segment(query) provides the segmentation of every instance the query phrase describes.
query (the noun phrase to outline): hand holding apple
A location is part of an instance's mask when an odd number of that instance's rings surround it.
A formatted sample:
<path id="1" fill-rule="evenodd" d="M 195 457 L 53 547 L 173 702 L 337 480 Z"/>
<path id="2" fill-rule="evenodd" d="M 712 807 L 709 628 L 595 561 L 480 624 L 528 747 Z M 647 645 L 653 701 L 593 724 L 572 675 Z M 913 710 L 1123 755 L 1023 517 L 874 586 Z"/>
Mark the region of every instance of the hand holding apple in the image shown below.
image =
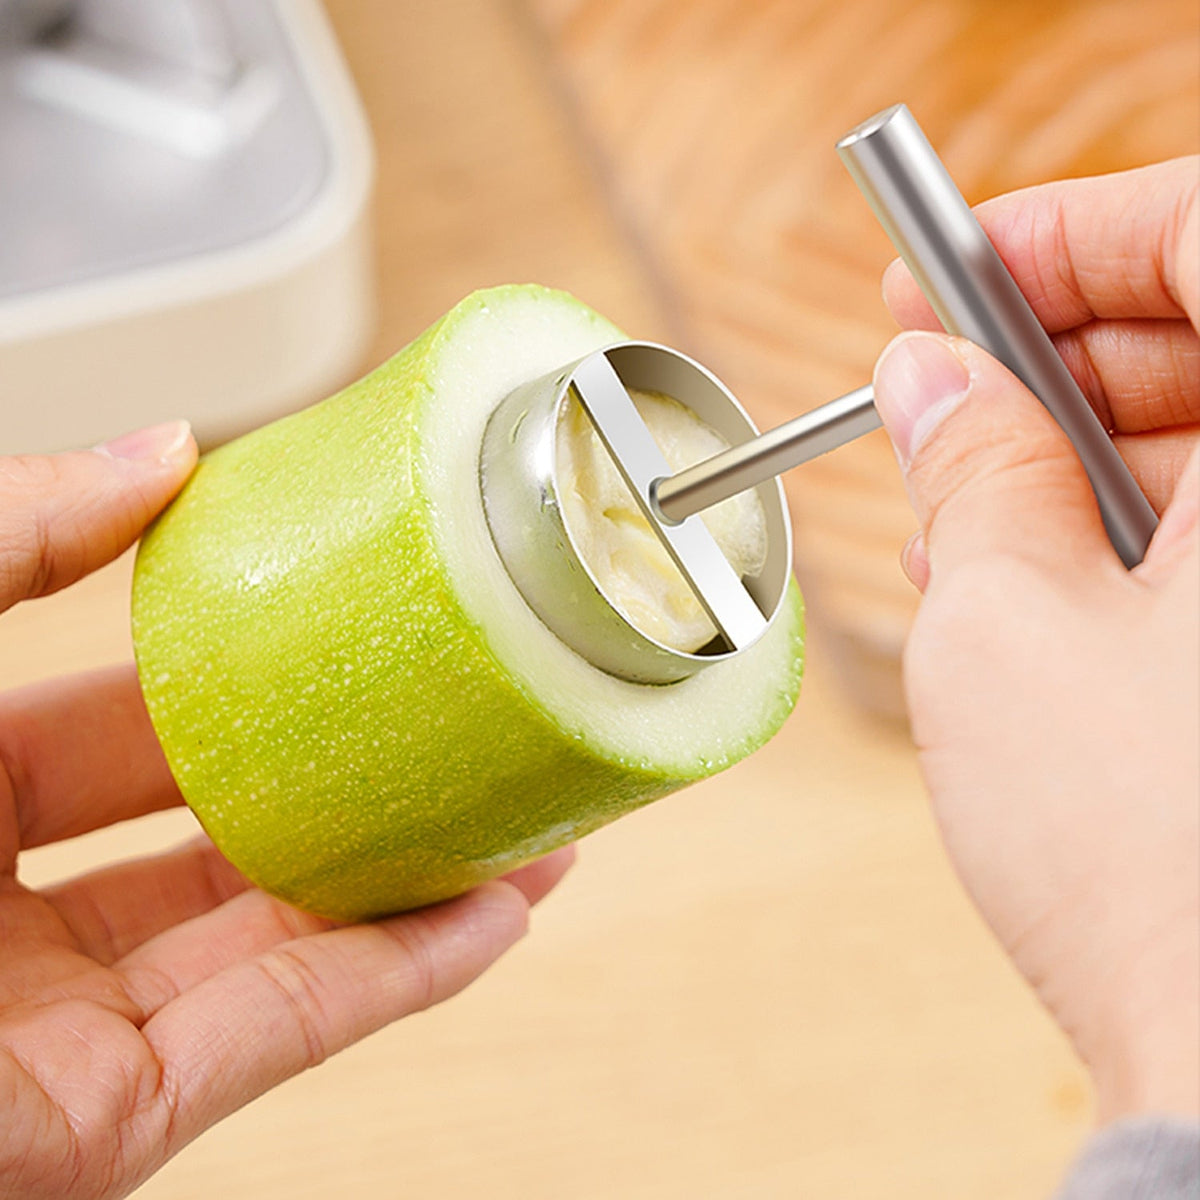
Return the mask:
<path id="1" fill-rule="evenodd" d="M 88 1200 L 125 1195 L 205 1129 L 274 1085 L 394 1019 L 459 991 L 523 934 L 530 905 L 547 892 L 570 864 L 569 849 L 439 907 L 366 926 L 346 927 L 303 913 L 250 887 L 204 837 L 171 853 L 98 871 L 42 892 L 23 887 L 14 876 L 20 851 L 182 802 L 147 718 L 132 666 L 23 689 L 0 697 L 0 1136 L 0 1194 L 31 1198 Z M 195 463 L 196 449 L 185 424 L 134 433 L 99 450 L 42 458 L 0 460 L 0 610 L 66 586 L 124 551 L 181 486 Z"/>

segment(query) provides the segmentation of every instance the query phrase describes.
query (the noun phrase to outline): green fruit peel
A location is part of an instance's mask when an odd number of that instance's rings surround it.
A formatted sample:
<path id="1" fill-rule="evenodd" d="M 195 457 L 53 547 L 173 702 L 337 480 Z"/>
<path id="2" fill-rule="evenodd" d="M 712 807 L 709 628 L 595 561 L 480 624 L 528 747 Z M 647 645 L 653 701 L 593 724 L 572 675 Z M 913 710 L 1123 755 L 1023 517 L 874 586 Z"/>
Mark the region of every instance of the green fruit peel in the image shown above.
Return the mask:
<path id="1" fill-rule="evenodd" d="M 641 805 L 733 764 L 773 736 L 796 702 L 803 662 L 803 607 L 794 583 L 779 619 L 749 651 L 672 686 L 635 685 L 600 672 L 559 641 L 528 608 L 495 555 L 477 483 L 479 447 L 490 412 L 516 386 L 623 337 L 618 329 L 568 295 L 527 285 L 476 292 L 374 373 L 320 404 L 259 429 L 205 456 L 182 493 L 142 539 L 133 580 L 133 632 L 139 675 L 152 722 L 180 789 L 219 849 L 256 884 L 304 909 L 342 919 L 366 918 L 442 900 L 575 839 Z"/>

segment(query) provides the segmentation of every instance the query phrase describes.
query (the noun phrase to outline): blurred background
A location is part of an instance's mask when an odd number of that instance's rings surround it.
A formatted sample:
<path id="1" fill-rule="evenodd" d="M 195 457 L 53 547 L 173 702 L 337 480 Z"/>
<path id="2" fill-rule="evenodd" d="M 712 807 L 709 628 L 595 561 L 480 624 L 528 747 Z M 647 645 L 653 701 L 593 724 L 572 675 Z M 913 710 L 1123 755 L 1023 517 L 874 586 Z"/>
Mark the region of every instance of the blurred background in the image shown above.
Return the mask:
<path id="1" fill-rule="evenodd" d="M 970 201 L 1050 179 L 1129 167 L 1200 149 L 1200 12 L 1193 1 L 868 0 L 63 0 L 0 0 L 0 453 L 86 444 L 136 425 L 185 414 L 210 444 L 322 395 L 393 353 L 472 288 L 527 279 L 567 288 L 635 335 L 674 343 L 715 369 L 765 427 L 864 382 L 893 328 L 878 295 L 890 248 L 832 150 L 839 135 L 887 103 L 908 102 Z M 989 939 L 941 857 L 904 726 L 898 659 L 916 601 L 896 562 L 912 523 L 888 444 L 879 433 L 793 472 L 788 487 L 812 631 L 805 695 L 785 730 L 751 761 L 588 838 L 575 871 L 535 916 L 532 936 L 461 998 L 385 1031 L 245 1109 L 194 1144 L 137 1194 L 144 1200 L 325 1195 L 673 1200 L 678 1197 L 1047 1197 L 1091 1121 L 1086 1079 L 1069 1050 Z M 0 617 L 0 681 L 6 686 L 128 658 L 129 556 L 73 589 Z M 175 841 L 193 828 L 186 812 L 170 812 L 25 856 L 22 878 L 36 884 Z"/>

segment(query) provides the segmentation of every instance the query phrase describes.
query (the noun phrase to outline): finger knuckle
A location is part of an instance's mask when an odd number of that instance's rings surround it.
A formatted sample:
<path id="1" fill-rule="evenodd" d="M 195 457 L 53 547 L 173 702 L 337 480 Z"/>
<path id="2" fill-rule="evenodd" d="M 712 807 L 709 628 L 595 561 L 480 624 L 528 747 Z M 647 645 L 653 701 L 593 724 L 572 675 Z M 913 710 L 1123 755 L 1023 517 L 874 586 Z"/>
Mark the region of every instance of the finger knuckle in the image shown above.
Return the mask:
<path id="1" fill-rule="evenodd" d="M 1160 240 L 1154 258 L 1160 286 L 1165 294 L 1181 300 L 1186 290 L 1185 276 L 1196 251 L 1196 228 L 1200 218 L 1200 181 L 1195 177 L 1194 169 L 1187 172 L 1168 219 L 1164 221 L 1159 231 Z"/>
<path id="2" fill-rule="evenodd" d="M 404 920 L 383 925 L 392 939 L 398 943 L 407 967 L 408 976 L 406 983 L 411 996 L 411 1011 L 422 1011 L 434 1005 L 438 995 L 438 974 L 433 946 L 437 934 L 424 914 L 417 912 L 408 915 Z"/>
<path id="3" fill-rule="evenodd" d="M 945 510 L 977 505 L 981 521 L 994 522 L 1005 506 L 1016 503 L 1023 507 L 1064 504 L 1074 506 L 1081 486 L 1086 486 L 1086 475 L 1069 441 L 1054 427 L 1034 427 L 1003 416 L 991 419 L 968 438 L 951 432 L 932 438 L 925 454 L 913 465 L 910 480 L 925 500 L 926 526 L 931 529 Z"/>
<path id="4" fill-rule="evenodd" d="M 18 456 L 0 460 L 0 595 L 15 598 L 37 596 L 48 590 L 56 573 L 56 551 L 46 500 L 59 493 L 63 483 L 59 466 L 53 457 Z"/>
<path id="5" fill-rule="evenodd" d="M 287 946 L 281 946 L 259 962 L 259 968 L 269 986 L 279 997 L 289 1020 L 299 1037 L 306 1067 L 316 1066 L 325 1061 L 338 1047 L 334 1044 L 330 1015 L 327 1010 L 325 989 L 318 972 L 302 952 Z"/>

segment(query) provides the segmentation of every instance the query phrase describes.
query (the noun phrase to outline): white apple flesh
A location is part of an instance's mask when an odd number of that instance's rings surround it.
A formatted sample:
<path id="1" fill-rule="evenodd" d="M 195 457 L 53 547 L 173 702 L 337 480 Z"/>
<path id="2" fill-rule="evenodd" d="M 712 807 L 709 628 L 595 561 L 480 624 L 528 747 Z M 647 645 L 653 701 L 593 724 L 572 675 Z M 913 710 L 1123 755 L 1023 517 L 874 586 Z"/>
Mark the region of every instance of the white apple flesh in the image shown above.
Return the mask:
<path id="1" fill-rule="evenodd" d="M 581 558 L 608 601 L 643 635 L 674 649 L 692 654 L 714 638 L 717 630 L 647 520 L 578 400 L 565 404 L 557 432 L 558 481 L 564 521 Z M 672 471 L 678 471 L 729 448 L 729 442 L 678 401 L 661 393 L 633 390 L 630 397 Z M 756 491 L 748 489 L 710 508 L 700 516 L 738 577 L 759 575 L 767 560 L 766 516 Z"/>

